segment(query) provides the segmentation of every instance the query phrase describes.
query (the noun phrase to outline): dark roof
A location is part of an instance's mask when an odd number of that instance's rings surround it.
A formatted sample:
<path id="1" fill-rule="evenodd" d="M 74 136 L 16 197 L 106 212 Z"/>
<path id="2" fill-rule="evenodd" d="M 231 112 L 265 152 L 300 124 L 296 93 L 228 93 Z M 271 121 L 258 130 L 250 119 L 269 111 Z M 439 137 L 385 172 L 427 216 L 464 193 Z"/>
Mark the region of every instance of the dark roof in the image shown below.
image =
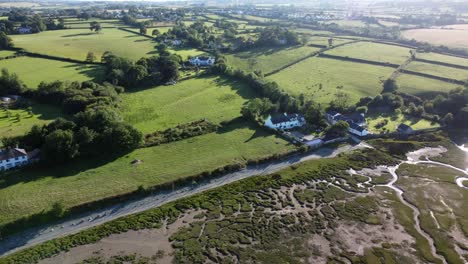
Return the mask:
<path id="1" fill-rule="evenodd" d="M 291 120 L 302 119 L 303 117 L 302 115 L 298 114 L 288 114 L 276 113 L 271 116 L 271 120 L 273 124 L 276 124 L 291 121 Z"/>
<path id="2" fill-rule="evenodd" d="M 330 111 L 326 113 L 331 116 L 335 116 L 336 114 L 340 114 L 338 112 L 334 111 Z"/>
<path id="3" fill-rule="evenodd" d="M 413 129 L 409 126 L 403 123 L 401 123 L 397 128 L 397 130 L 402 131 L 406 131 L 411 130 Z"/>
<path id="4" fill-rule="evenodd" d="M 351 128 L 357 131 L 361 132 L 365 130 L 365 128 L 358 125 L 354 123 L 350 123 L 350 128 Z"/>
<path id="5" fill-rule="evenodd" d="M 26 151 L 24 149 L 14 148 L 15 149 L 10 149 L 4 150 L 0 152 L 0 160 L 4 160 L 11 159 L 18 157 L 25 156 L 27 155 Z"/>

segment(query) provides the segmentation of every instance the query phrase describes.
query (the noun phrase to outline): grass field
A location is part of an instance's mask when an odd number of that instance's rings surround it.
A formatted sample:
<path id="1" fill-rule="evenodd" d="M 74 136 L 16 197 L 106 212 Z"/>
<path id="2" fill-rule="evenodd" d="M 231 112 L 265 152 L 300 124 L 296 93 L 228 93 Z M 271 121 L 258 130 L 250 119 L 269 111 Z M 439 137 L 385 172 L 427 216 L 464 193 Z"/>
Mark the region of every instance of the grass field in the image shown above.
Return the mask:
<path id="1" fill-rule="evenodd" d="M 381 81 L 386 79 L 392 74 L 393 69 L 386 67 L 382 67 L 364 64 L 348 62 L 330 59 L 313 57 L 297 64 L 267 78 L 275 81 L 287 92 L 296 95 L 303 94 L 319 103 L 327 103 L 334 99 L 336 92 L 342 91 L 349 94 L 352 102 L 356 102 L 360 98 L 366 96 L 374 96 L 380 93 L 382 89 Z"/>
<path id="2" fill-rule="evenodd" d="M 279 68 L 286 64 L 306 56 L 314 52 L 319 50 L 319 48 L 304 46 L 300 47 L 296 47 L 273 49 L 267 49 L 263 48 L 255 49 L 227 56 L 228 64 L 233 67 L 247 71 L 252 71 L 256 69 L 260 69 L 263 73 L 267 73 Z M 256 64 L 249 65 L 249 59 L 253 59 L 251 58 L 255 59 Z"/>
<path id="3" fill-rule="evenodd" d="M 414 39 L 418 41 L 427 42 L 434 45 L 442 45 L 454 48 L 458 48 L 468 50 L 468 31 L 464 30 L 452 30 L 438 29 L 432 28 L 434 29 L 417 29 L 402 31 L 402 36 L 407 39 Z"/>
<path id="4" fill-rule="evenodd" d="M 399 86 L 399 90 L 406 93 L 413 94 L 419 96 L 428 98 L 432 98 L 436 95 L 441 93 L 445 93 L 459 86 L 459 85 L 451 83 L 436 80 L 422 77 L 413 75 L 403 74 L 397 78 L 397 82 Z"/>
<path id="5" fill-rule="evenodd" d="M 316 30 L 305 28 L 297 28 L 292 31 L 294 31 L 301 34 L 309 34 L 314 35 L 318 34 L 323 35 L 334 35 L 335 33 L 328 31 L 324 31 Z"/>
<path id="6" fill-rule="evenodd" d="M 413 71 L 418 72 L 444 77 L 457 80 L 464 80 L 468 79 L 468 70 L 464 70 L 450 67 L 442 66 L 434 64 L 427 63 L 416 61 L 414 61 L 410 63 L 406 69 Z"/>
<path id="7" fill-rule="evenodd" d="M 144 37 L 117 29 L 104 29 L 99 34 L 90 32 L 89 29 L 69 29 L 65 30 L 48 31 L 37 34 L 16 35 L 12 36 L 15 46 L 33 52 L 81 60 L 85 60 L 87 53 L 92 50 L 99 60 L 102 54 L 106 51 L 110 51 L 117 55 L 136 60 L 144 56 L 149 56 L 155 52 L 155 43 Z"/>
<path id="8" fill-rule="evenodd" d="M 326 37 L 312 36 L 309 41 L 308 44 L 310 44 L 323 45 L 328 46 L 328 41 L 330 37 Z M 348 42 L 352 41 L 350 40 L 333 38 L 333 45 L 335 45 Z"/>
<path id="9" fill-rule="evenodd" d="M 336 48 L 326 52 L 328 54 L 340 56 L 347 57 L 362 59 L 373 61 L 393 63 L 396 64 L 400 64 L 406 61 L 410 56 L 410 49 L 402 47 L 368 42 L 358 42 Z"/>
<path id="10" fill-rule="evenodd" d="M 3 50 L 1 50 L 0 53 L 0 58 L 3 58 L 9 56 L 15 55 L 16 53 L 15 51 Z"/>
<path id="11" fill-rule="evenodd" d="M 57 108 L 52 106 L 40 104 L 31 104 L 32 111 L 32 115 L 25 109 L 10 109 L 8 110 L 4 109 L 0 109 L 0 139 L 4 136 L 17 136 L 22 135 L 30 130 L 33 125 L 41 125 L 46 124 L 61 116 L 61 111 Z M 18 121 L 17 115 L 21 118 Z"/>
<path id="12" fill-rule="evenodd" d="M 373 133 L 378 133 L 385 130 L 389 130 L 391 132 L 395 131 L 399 124 L 403 123 L 408 125 L 412 127 L 412 129 L 416 130 L 436 127 L 441 126 L 437 123 L 433 123 L 430 121 L 401 114 L 400 115 L 392 114 L 381 114 L 377 115 L 373 114 L 375 115 L 371 115 L 365 116 L 368 124 L 368 130 Z M 374 126 L 385 120 L 389 120 L 387 124 L 378 129 Z"/>
<path id="13" fill-rule="evenodd" d="M 97 65 L 86 65 L 39 58 L 26 57 L 24 56 L 16 58 L 0 61 L 0 68 L 4 68 L 8 69 L 10 73 L 16 73 L 23 82 L 30 88 L 36 88 L 43 81 L 49 82 L 57 80 L 68 81 L 84 81 L 96 79 L 100 81 L 104 72 L 103 68 Z"/>
<path id="14" fill-rule="evenodd" d="M 417 58 L 436 61 L 458 65 L 464 66 L 468 66 L 468 59 L 461 58 L 459 57 L 445 55 L 441 54 L 435 53 L 428 52 L 430 53 L 417 53 Z"/>
<path id="15" fill-rule="evenodd" d="M 241 83 L 221 78 L 211 77 L 189 79 L 172 86 L 161 86 L 134 92 L 127 93 L 123 95 L 123 100 L 122 113 L 125 120 L 144 133 L 152 132 L 176 126 L 178 124 L 194 121 L 204 118 L 217 123 L 221 121 L 229 120 L 239 116 L 241 107 L 248 99 L 254 96 L 248 88 Z"/>
<path id="16" fill-rule="evenodd" d="M 65 23 L 65 26 L 68 28 L 72 29 L 85 28 L 89 28 L 90 26 L 90 22 L 94 21 L 96 20 L 90 20 L 87 22 L 81 22 Z M 113 22 L 104 20 L 103 22 L 100 22 L 102 27 L 105 29 L 106 28 L 111 27 L 126 26 L 118 21 Z"/>
<path id="17" fill-rule="evenodd" d="M 155 147 L 139 149 L 127 155 L 106 163 L 97 159 L 84 161 L 77 161 L 73 164 L 46 169 L 27 170 L 20 172 L 14 172 L 0 179 L 0 225 L 28 215 L 50 209 L 51 205 L 57 201 L 61 201 L 68 207 L 136 190 L 140 185 L 149 186 L 160 184 L 237 162 L 242 162 L 247 159 L 263 157 L 276 153 L 292 150 L 293 146 L 276 136 L 260 131 L 256 131 L 254 126 L 242 124 L 229 127 L 222 131 Z M 143 162 L 136 166 L 130 163 L 137 158 Z"/>

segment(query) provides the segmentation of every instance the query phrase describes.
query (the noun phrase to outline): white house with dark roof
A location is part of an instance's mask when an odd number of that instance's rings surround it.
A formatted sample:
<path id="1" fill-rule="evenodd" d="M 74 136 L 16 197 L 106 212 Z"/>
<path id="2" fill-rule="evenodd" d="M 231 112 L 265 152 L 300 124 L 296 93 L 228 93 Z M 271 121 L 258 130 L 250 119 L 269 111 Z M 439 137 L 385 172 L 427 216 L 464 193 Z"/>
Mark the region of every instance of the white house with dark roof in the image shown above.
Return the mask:
<path id="1" fill-rule="evenodd" d="M 355 135 L 360 136 L 365 136 L 369 134 L 368 130 L 366 128 L 366 122 L 365 118 L 363 114 L 355 113 L 348 115 L 343 115 L 340 113 L 334 111 L 331 111 L 327 112 L 326 117 L 327 121 L 331 124 L 335 124 L 339 121 L 344 121 L 348 123 L 349 125 L 348 132 Z"/>
<path id="2" fill-rule="evenodd" d="M 215 61 L 215 58 L 209 57 L 196 57 L 189 60 L 190 64 L 194 65 L 195 66 L 210 66 L 214 65 Z"/>
<path id="3" fill-rule="evenodd" d="M 283 113 L 285 114 L 277 113 L 279 114 L 274 114 L 269 116 L 265 122 L 265 126 L 266 126 L 273 129 L 280 130 L 284 130 L 291 129 L 297 127 L 302 127 L 306 123 L 304 118 L 302 115 L 298 114 L 291 114 Z"/>
<path id="4" fill-rule="evenodd" d="M 29 163 L 29 160 L 27 152 L 23 149 L 17 148 L 11 148 L 13 149 L 0 150 L 0 171 L 2 171 L 12 169 L 18 167 L 23 166 Z"/>

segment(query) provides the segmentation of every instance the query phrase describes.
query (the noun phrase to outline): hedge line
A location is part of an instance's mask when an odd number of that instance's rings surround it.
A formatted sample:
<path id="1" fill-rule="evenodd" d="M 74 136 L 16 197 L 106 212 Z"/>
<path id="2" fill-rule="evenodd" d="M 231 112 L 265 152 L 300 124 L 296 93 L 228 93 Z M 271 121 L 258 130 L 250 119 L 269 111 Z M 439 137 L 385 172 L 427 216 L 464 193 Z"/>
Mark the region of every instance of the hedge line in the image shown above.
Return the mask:
<path id="1" fill-rule="evenodd" d="M 468 70 L 468 66 L 466 66 L 454 64 L 444 62 L 429 60 L 417 58 L 416 58 L 413 60 L 426 63 L 439 65 L 444 66 L 461 69 Z"/>
<path id="2" fill-rule="evenodd" d="M 124 31 L 135 34 L 142 36 L 149 39 L 153 39 L 153 37 L 149 36 L 148 35 L 137 32 L 130 30 L 127 28 L 118 27 L 118 29 Z"/>
<path id="3" fill-rule="evenodd" d="M 323 57 L 333 59 L 358 63 L 369 64 L 379 66 L 390 67 L 395 68 L 397 68 L 401 65 L 396 64 L 383 62 L 373 61 L 363 59 L 359 59 L 355 58 L 338 56 L 329 54 L 322 53 L 318 55 L 321 57 Z"/>
<path id="4" fill-rule="evenodd" d="M 422 77 L 429 78 L 446 82 L 453 83 L 461 85 L 465 85 L 465 81 L 458 80 L 444 77 L 438 76 L 433 75 L 419 72 L 412 71 L 404 69 L 401 69 L 400 72 L 402 73 L 420 76 Z"/>
<path id="5" fill-rule="evenodd" d="M 7 50 L 17 51 L 15 52 L 19 53 L 15 56 L 26 56 L 45 59 L 54 60 L 65 62 L 83 64 L 88 64 L 101 65 L 104 63 L 98 62 L 87 62 L 79 60 L 68 58 L 61 57 L 43 54 L 31 52 L 25 50 L 20 48 L 11 48 Z"/>

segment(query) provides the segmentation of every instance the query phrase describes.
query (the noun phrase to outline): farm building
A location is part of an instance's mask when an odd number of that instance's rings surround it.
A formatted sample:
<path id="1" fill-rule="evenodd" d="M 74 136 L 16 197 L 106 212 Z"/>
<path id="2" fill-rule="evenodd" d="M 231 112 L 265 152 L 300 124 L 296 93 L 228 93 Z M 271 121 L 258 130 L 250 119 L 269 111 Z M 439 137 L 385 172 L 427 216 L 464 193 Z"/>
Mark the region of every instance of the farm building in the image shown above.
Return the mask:
<path id="1" fill-rule="evenodd" d="M 215 61 L 215 59 L 211 57 L 196 57 L 189 60 L 189 61 L 192 65 L 197 66 L 210 66 L 214 65 Z"/>
<path id="2" fill-rule="evenodd" d="M 277 114 L 271 115 L 269 116 L 265 122 L 265 126 L 270 127 L 268 128 L 283 130 L 291 129 L 297 127 L 301 127 L 305 124 L 305 120 L 303 116 L 299 114 L 291 114 L 283 113 L 285 114 L 278 113 Z"/>
<path id="3" fill-rule="evenodd" d="M 350 123 L 348 131 L 353 134 L 359 136 L 364 136 L 368 135 L 368 132 L 366 128 L 355 123 Z"/>
<path id="4" fill-rule="evenodd" d="M 0 153 L 0 171 L 11 169 L 25 165 L 29 163 L 28 155 L 26 151 L 24 149 L 16 148 L 12 149 L 1 150 Z"/>

